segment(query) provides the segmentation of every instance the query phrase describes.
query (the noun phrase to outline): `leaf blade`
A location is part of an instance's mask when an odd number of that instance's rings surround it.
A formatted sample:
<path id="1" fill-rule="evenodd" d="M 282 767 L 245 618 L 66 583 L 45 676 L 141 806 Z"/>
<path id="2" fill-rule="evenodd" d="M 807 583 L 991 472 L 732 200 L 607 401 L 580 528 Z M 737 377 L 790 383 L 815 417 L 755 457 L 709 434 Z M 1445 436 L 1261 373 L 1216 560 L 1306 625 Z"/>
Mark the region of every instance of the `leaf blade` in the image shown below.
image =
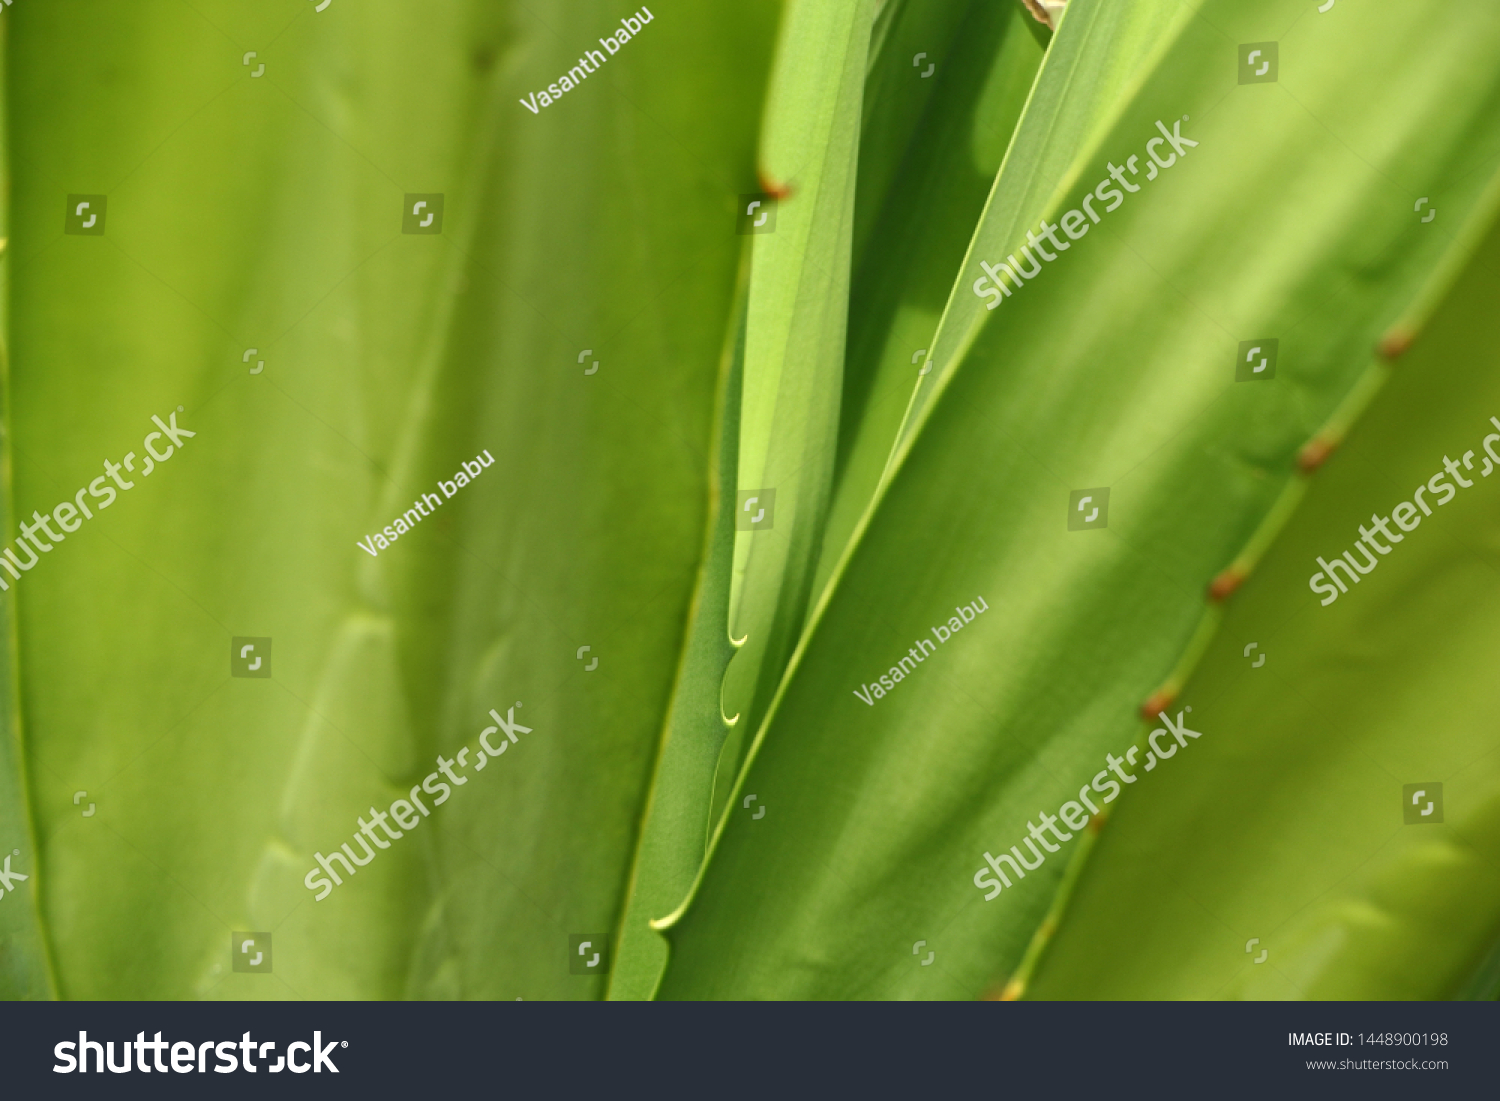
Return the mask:
<path id="1" fill-rule="evenodd" d="M 1175 110 L 1192 115 L 1202 141 L 1149 192 L 1086 243 L 1096 251 L 1088 265 L 1074 255 L 1014 297 L 971 343 L 950 346 L 968 362 L 949 374 L 821 609 L 741 782 L 768 806 L 763 822 L 727 821 L 693 902 L 678 925 L 663 996 L 974 996 L 1022 953 L 1062 873 L 1055 860 L 1020 884 L 1006 910 L 986 909 L 972 876 L 984 850 L 1027 835 L 1027 815 L 1058 805 L 1135 734 L 1134 708 L 1159 683 L 1197 630 L 1206 584 L 1256 529 L 1294 470 L 1297 453 L 1360 378 L 1374 346 L 1450 250 L 1449 238 L 1421 237 L 1401 190 L 1447 184 L 1458 219 L 1480 207 L 1493 135 L 1494 81 L 1472 82 L 1499 27 L 1478 4 L 1457 8 L 1465 62 L 1424 71 L 1399 87 L 1380 83 L 1390 136 L 1375 150 L 1349 128 L 1348 96 L 1372 78 L 1340 60 L 1351 47 L 1383 57 L 1433 32 L 1414 12 L 1365 11 L 1359 21 L 1306 32 L 1325 36 L 1286 97 L 1239 95 L 1220 26 L 1251 27 L 1272 14 L 1244 3 L 1205 3 L 1098 140 L 1081 124 L 1090 164 L 1136 151 Z M 997 613 L 890 696 L 869 709 L 848 691 L 930 627 L 936 614 L 979 593 Z M 1235 390 L 1231 369 L 1238 339 L 1295 331 L 1300 345 L 1281 360 L 1291 387 Z M 1067 488 L 1116 484 L 1108 536 L 1066 532 Z M 1311 213 L 1302 209 L 1307 181 L 1352 183 Z M 1074 5 L 1052 47 L 1086 31 L 1087 5 Z M 920 970 L 903 946 L 924 938 L 944 965 Z M 864 653 L 877 638 L 890 650 L 856 673 L 843 655 Z M 1032 214 L 1055 217 L 1055 189 L 1042 179 Z M 1318 113 L 1342 123 L 1345 146 L 1331 149 Z M 975 251 L 1019 243 L 980 228 Z M 1306 330 L 1307 302 L 1326 303 L 1321 331 Z M 1381 279 L 1364 277 L 1369 256 L 1382 257 Z M 1077 174 L 1077 155 L 1058 158 L 1058 173 Z"/>

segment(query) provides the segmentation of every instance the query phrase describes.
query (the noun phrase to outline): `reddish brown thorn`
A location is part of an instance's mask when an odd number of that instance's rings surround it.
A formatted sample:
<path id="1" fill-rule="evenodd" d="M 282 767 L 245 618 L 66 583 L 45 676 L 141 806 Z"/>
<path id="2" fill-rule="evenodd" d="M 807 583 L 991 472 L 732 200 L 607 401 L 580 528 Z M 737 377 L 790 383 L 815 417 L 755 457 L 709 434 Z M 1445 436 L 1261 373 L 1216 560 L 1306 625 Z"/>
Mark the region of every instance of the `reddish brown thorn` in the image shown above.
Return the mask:
<path id="1" fill-rule="evenodd" d="M 1160 712 L 1165 711 L 1172 703 L 1175 698 L 1175 692 L 1163 687 L 1157 691 L 1142 704 L 1140 710 L 1142 717 L 1148 721 L 1154 721 Z"/>
<path id="2" fill-rule="evenodd" d="M 1407 328 L 1398 328 L 1392 330 L 1384 335 L 1379 343 L 1378 350 L 1379 355 L 1388 360 L 1394 360 L 1400 357 L 1414 342 L 1416 334 Z"/>
<path id="3" fill-rule="evenodd" d="M 1220 604 L 1236 591 L 1246 578 L 1246 574 L 1238 566 L 1231 566 L 1216 576 L 1209 586 L 1208 593 L 1210 600 Z"/>
<path id="4" fill-rule="evenodd" d="M 1309 441 L 1302 449 L 1297 459 L 1299 468 L 1304 474 L 1311 474 L 1323 465 L 1330 456 L 1337 446 L 1337 442 L 1326 438 L 1319 437 Z"/>
<path id="5" fill-rule="evenodd" d="M 1097 836 L 1102 831 L 1105 820 L 1102 814 L 1095 814 L 1090 817 L 1088 824 L 1088 828 L 1090 833 Z"/>
<path id="6" fill-rule="evenodd" d="M 759 181 L 762 192 L 780 201 L 788 200 L 794 193 L 795 189 L 791 181 L 779 182 L 771 180 L 762 169 L 758 174 Z"/>

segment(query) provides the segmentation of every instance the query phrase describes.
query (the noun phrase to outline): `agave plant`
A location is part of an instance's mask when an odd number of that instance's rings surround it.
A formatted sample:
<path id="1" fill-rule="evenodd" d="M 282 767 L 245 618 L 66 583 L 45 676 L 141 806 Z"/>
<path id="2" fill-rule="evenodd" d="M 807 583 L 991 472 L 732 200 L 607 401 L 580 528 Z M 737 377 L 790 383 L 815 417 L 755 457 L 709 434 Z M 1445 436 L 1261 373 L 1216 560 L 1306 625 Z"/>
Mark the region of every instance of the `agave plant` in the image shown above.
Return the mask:
<path id="1" fill-rule="evenodd" d="M 18 0 L 5 10 L 5 509 L 19 533 L 0 562 L 5 638 L 0 989 L 10 998 L 1290 998 L 1495 997 L 1500 985 L 1500 758 L 1492 681 L 1500 411 L 1493 297 L 1500 288 L 1500 12 L 1483 0 L 1424 6 L 1304 0 L 881 0 L 519 4 L 507 0 L 104 4 Z"/>

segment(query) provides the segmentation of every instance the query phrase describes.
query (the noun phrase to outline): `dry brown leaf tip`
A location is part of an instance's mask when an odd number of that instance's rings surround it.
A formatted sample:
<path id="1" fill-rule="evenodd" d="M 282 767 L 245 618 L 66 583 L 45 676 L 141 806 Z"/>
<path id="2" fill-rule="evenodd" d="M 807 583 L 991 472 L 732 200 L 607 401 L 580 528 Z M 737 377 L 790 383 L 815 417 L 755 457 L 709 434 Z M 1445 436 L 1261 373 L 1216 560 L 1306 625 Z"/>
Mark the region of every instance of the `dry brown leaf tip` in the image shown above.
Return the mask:
<path id="1" fill-rule="evenodd" d="M 1050 29 L 1055 30 L 1068 0 L 1022 0 L 1023 4 L 1036 20 L 1048 25 Z"/>

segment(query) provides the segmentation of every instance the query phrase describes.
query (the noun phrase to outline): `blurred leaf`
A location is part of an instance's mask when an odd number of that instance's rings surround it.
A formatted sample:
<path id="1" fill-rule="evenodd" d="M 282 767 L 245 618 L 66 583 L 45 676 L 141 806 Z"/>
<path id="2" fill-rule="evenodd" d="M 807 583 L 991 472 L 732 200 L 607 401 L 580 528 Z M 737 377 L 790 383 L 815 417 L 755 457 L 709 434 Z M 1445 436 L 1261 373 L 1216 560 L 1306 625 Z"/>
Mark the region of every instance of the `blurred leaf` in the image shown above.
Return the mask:
<path id="1" fill-rule="evenodd" d="M 1063 873 L 1067 850 L 988 904 L 975 882 L 986 852 L 1020 842 L 1038 808 L 1054 810 L 1137 733 L 1136 709 L 1182 660 L 1205 620 L 1205 588 L 1246 546 L 1284 495 L 1304 445 L 1335 418 L 1369 365 L 1370 349 L 1409 319 L 1435 274 L 1472 243 L 1412 216 L 1415 196 L 1442 196 L 1444 228 L 1488 222 L 1500 89 L 1490 58 L 1500 43 L 1500 14 L 1478 1 L 1451 5 L 1440 25 L 1415 8 L 1359 7 L 1340 20 L 1297 20 L 1303 5 L 1217 0 L 1167 10 L 1074 0 L 1055 37 L 936 337 L 935 370 L 922 385 L 880 494 L 863 518 L 792 662 L 734 794 L 756 793 L 765 817 L 727 816 L 691 900 L 670 932 L 673 957 L 660 993 L 667 997 L 972 997 L 1018 962 Z M 1142 189 L 990 315 L 971 287 L 980 265 L 1020 251 L 1026 228 L 1057 220 L 1102 178 L 1177 122 L 1194 142 Z M 989 609 L 940 645 L 887 697 L 864 704 L 855 694 L 957 609 L 983 597 Z M 1279 84 L 1238 84 L 1235 43 L 1263 41 L 1285 29 Z M 1242 339 L 1280 340 L 1276 379 L 1242 386 L 1233 381 Z M 1106 530 L 1068 531 L 1069 490 L 1110 487 Z M 919 966 L 912 945 L 935 951 L 934 966 Z M 1082 94 L 1075 85 L 1092 78 L 1109 94 Z M 1442 65 L 1411 66 L 1410 56 L 1442 57 Z"/>
<path id="2" fill-rule="evenodd" d="M 172 410 L 198 436 L 18 583 L 22 690 L 42 856 L 38 887 L 67 997 L 583 997 L 602 993 L 600 981 L 568 974 L 568 936 L 615 926 L 698 563 L 713 396 L 740 239 L 731 232 L 734 196 L 753 187 L 753 146 L 777 6 L 768 0 L 722 10 L 671 0 L 591 77 L 538 114 L 518 104 L 618 26 L 619 11 L 594 0 L 545 10 L 474 2 L 418 8 L 392 1 L 315 10 L 305 2 L 172 4 L 150 1 L 124 6 L 29 5 L 8 10 L 15 182 L 12 382 L 17 501 L 23 515 L 71 496 Z M 314 858 L 352 839 L 358 818 L 404 794 L 517 702 L 529 734 L 322 902 L 302 882 Z M 374 560 L 356 545 L 486 450 L 496 463 Z M 228 934 L 251 929 L 275 934 L 272 976 L 228 973 Z M 232 635 L 273 637 L 271 680 L 230 678 L 225 653 Z M 105 237 L 60 234 L 67 192 L 109 194 Z M 405 195 L 444 194 L 442 234 L 402 234 Z M 99 807 L 88 820 L 69 801 L 79 788 Z M 241 357 L 252 346 L 267 367 L 252 377 Z"/>
<path id="3" fill-rule="evenodd" d="M 1500 332 L 1492 308 L 1500 289 L 1500 236 L 1496 231 L 1360 425 L 1316 479 L 1296 517 L 1227 611 L 1222 631 L 1185 689 L 1206 734 L 1184 758 L 1120 801 L 1099 839 L 1028 993 L 1040 998 L 1183 998 L 1438 999 L 1459 994 L 1500 934 L 1500 760 L 1494 733 L 1500 718 L 1493 677 L 1500 598 L 1493 581 L 1500 557 L 1500 478 L 1480 476 L 1491 415 L 1500 415 Z M 1355 542 L 1372 509 L 1389 522 L 1392 507 L 1467 450 L 1474 451 L 1473 486 L 1393 543 L 1376 570 L 1325 608 L 1308 587 L 1320 555 L 1330 560 Z M 1441 784 L 1442 824 L 1404 825 L 1403 786 Z"/>
<path id="4" fill-rule="evenodd" d="M 21 878 L 11 878 L 4 888 L 0 916 L 0 999 L 41 999 L 54 993 L 44 933 L 38 910 L 36 847 L 27 790 L 23 776 L 24 740 L 18 704 L 16 647 L 15 592 L 8 585 L 0 601 L 0 867 Z M 0 378 L 7 380 L 4 397 L 3 448 L 0 459 L 0 526 L 9 531 L 12 508 L 8 378 L 10 370 L 9 310 L 10 258 L 10 185 L 9 156 L 0 167 L 0 285 Z M 0 88 L 6 88 L 8 21 L 0 21 Z M 0 156 L 8 149 L 8 112 L 0 112 Z"/>

